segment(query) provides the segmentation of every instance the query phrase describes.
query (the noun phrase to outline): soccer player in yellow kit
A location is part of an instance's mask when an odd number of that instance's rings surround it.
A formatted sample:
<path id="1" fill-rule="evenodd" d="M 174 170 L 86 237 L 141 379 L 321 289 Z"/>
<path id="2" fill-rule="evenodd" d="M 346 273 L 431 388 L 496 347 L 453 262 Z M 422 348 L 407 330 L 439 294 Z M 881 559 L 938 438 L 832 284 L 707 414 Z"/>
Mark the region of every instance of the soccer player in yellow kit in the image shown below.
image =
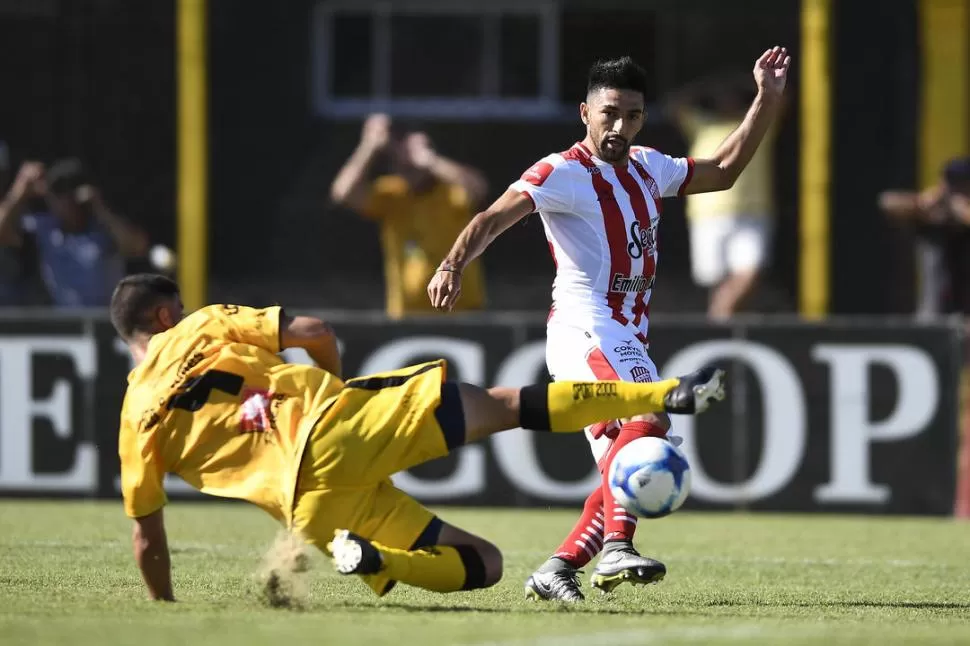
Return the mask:
<path id="1" fill-rule="evenodd" d="M 177 284 L 161 275 L 140 274 L 121 280 L 111 301 L 111 320 L 132 351 L 136 366 L 130 374 L 121 416 L 119 442 L 125 511 L 134 521 L 133 543 L 136 560 L 152 599 L 174 600 L 164 518 L 163 475 L 173 473 L 206 494 L 246 500 L 264 509 L 298 536 L 332 556 L 339 573 L 360 575 L 379 596 L 387 593 L 396 581 L 444 593 L 495 585 L 502 573 L 502 555 L 492 543 L 445 523 L 391 483 L 390 476 L 503 430 L 519 427 L 540 431 L 573 432 L 597 421 L 656 411 L 694 415 L 724 396 L 723 371 L 712 368 L 656 383 L 570 382 L 486 390 L 472 385 L 446 381 L 446 362 L 435 361 L 380 374 L 343 381 L 334 332 L 320 319 L 288 315 L 279 307 L 260 309 L 234 305 L 211 305 L 184 317 Z M 287 364 L 277 355 L 285 348 L 304 348 L 319 367 Z"/>

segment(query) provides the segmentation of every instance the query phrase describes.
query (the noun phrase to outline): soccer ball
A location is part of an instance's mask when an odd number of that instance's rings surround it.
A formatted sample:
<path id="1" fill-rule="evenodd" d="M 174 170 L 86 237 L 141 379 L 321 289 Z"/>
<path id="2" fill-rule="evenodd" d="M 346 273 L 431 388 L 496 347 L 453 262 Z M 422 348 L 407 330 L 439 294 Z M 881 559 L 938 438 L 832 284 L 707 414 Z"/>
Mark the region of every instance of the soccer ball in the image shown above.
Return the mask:
<path id="1" fill-rule="evenodd" d="M 631 442 L 618 451 L 611 463 L 608 474 L 610 487 L 616 501 L 630 513 L 646 518 L 658 518 L 670 514 L 681 506 L 689 494 L 691 479 L 690 468 L 683 453 L 666 440 L 655 437 L 644 437 Z"/>

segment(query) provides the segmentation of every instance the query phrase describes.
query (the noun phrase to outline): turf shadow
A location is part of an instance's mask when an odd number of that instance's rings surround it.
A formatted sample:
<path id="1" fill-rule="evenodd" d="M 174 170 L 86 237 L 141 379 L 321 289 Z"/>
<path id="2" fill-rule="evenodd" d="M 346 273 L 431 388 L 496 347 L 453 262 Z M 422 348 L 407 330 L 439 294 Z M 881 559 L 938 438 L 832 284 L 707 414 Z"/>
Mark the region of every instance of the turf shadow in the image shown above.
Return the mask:
<path id="1" fill-rule="evenodd" d="M 915 602 L 911 601 L 886 601 L 864 600 L 838 601 L 800 601 L 794 600 L 760 601 L 724 599 L 708 600 L 701 605 L 708 607 L 732 607 L 736 608 L 751 607 L 774 607 L 778 608 L 789 607 L 814 608 L 820 607 L 839 608 L 884 608 L 926 610 L 938 609 L 949 610 L 959 610 L 970 609 L 970 603 L 938 601 Z"/>
<path id="2" fill-rule="evenodd" d="M 879 608 L 911 609 L 924 610 L 938 609 L 953 610 L 970 609 L 970 603 L 950 602 L 935 602 L 931 601 L 921 602 L 897 601 L 873 601 L 858 600 L 854 601 L 838 601 L 797 604 L 803 606 L 846 607 Z"/>
<path id="3" fill-rule="evenodd" d="M 507 608 L 497 608 L 490 606 L 466 606 L 426 604 L 410 604 L 398 602 L 387 602 L 377 601 L 364 603 L 354 601 L 348 602 L 327 603 L 325 608 L 356 612 L 370 612 L 374 610 L 390 610 L 411 613 L 473 613 L 496 614 L 535 614 L 545 611 L 575 614 L 585 614 L 622 615 L 635 616 L 649 614 L 657 614 L 649 608 L 635 610 L 586 605 L 580 606 L 549 604 L 538 605 L 531 607 L 511 606 Z"/>

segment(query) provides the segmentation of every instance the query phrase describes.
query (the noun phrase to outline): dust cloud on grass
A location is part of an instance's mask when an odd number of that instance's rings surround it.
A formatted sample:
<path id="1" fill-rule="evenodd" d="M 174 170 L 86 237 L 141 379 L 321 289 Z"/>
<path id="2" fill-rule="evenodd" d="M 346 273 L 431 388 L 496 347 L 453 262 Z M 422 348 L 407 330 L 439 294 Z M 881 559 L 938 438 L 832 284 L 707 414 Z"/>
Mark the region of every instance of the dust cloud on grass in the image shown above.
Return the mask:
<path id="1" fill-rule="evenodd" d="M 259 598 L 264 605 L 273 608 L 300 610 L 305 607 L 308 596 L 307 573 L 310 567 L 309 545 L 298 536 L 290 532 L 280 531 L 273 544 L 264 556 L 257 574 L 259 586 Z"/>

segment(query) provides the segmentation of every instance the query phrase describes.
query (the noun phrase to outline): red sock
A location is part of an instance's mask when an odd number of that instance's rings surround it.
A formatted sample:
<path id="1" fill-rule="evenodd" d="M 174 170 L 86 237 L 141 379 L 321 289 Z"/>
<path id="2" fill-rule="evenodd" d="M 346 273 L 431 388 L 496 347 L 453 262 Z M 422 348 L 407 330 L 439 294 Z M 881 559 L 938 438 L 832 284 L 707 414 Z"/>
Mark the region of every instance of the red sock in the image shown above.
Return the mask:
<path id="1" fill-rule="evenodd" d="M 603 476 L 602 484 L 604 516 L 604 540 L 627 540 L 631 542 L 636 529 L 637 518 L 628 512 L 616 502 L 609 487 L 608 476 L 610 463 L 615 455 L 622 447 L 636 439 L 649 436 L 665 438 L 667 431 L 656 425 L 643 421 L 632 421 L 623 425 L 602 462 L 603 466 L 602 472 Z"/>
<path id="2" fill-rule="evenodd" d="M 599 486 L 586 500 L 581 517 L 553 556 L 569 563 L 572 567 L 579 568 L 584 566 L 602 550 L 604 521 L 603 508 L 603 489 Z"/>

